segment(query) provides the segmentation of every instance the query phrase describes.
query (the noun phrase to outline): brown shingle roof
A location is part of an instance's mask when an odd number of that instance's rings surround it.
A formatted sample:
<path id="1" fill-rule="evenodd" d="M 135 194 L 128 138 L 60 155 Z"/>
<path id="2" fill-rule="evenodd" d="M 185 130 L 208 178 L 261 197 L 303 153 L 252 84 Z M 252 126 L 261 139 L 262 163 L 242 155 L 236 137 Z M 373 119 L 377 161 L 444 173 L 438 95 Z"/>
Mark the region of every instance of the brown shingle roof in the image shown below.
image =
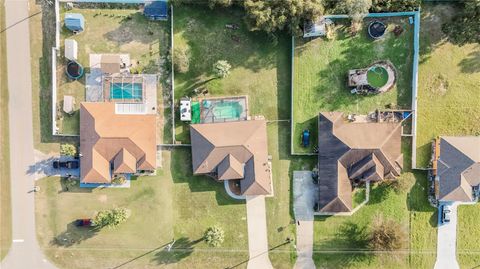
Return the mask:
<path id="1" fill-rule="evenodd" d="M 190 125 L 190 131 L 192 147 L 192 161 L 194 174 L 207 174 L 211 175 L 218 180 L 228 180 L 241 178 L 240 182 L 240 186 L 242 194 L 254 195 L 271 194 L 271 186 L 270 171 L 267 164 L 268 160 L 266 128 L 266 122 L 263 120 L 253 120 L 249 121 L 244 121 L 217 123 L 199 124 Z"/>
<path id="2" fill-rule="evenodd" d="M 376 181 L 381 180 L 388 175 L 399 176 L 402 168 L 401 139 L 401 125 L 397 123 L 346 123 L 342 112 L 325 112 L 319 114 L 319 137 L 318 141 L 319 149 L 318 161 L 319 173 L 319 199 L 318 204 L 320 212 L 334 213 L 339 212 L 347 212 L 352 210 L 351 191 L 352 193 L 351 180 L 360 181 Z"/>
<path id="3" fill-rule="evenodd" d="M 109 183 L 112 179 L 110 165 L 113 161 L 114 171 L 121 173 L 130 173 L 130 171 L 145 170 L 155 170 L 156 166 L 156 119 L 155 115 L 137 115 L 115 114 L 115 103 L 96 103 L 82 102 L 80 109 L 80 151 L 82 155 L 81 162 L 81 180 L 85 183 Z"/>
<path id="4" fill-rule="evenodd" d="M 102 72 L 111 74 L 118 73 L 120 72 L 120 68 L 121 60 L 120 55 L 116 54 L 102 54 L 100 63 L 100 67 L 102 71 Z"/>
<path id="5" fill-rule="evenodd" d="M 439 138 L 440 151 L 437 162 L 437 173 L 439 185 L 439 200 L 446 201 L 459 201 L 468 202 L 473 200 L 472 187 L 480 184 L 480 137 L 470 136 L 458 137 L 444 136 Z"/>

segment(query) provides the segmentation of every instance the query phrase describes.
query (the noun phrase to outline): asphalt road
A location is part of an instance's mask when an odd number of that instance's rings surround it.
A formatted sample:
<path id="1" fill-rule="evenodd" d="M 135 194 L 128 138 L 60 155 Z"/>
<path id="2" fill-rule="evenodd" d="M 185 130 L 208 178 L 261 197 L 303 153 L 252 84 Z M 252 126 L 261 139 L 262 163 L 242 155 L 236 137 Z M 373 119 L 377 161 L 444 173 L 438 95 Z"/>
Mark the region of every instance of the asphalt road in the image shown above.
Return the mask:
<path id="1" fill-rule="evenodd" d="M 9 252 L 0 265 L 0 269 L 55 268 L 44 257 L 36 239 L 34 201 L 34 174 L 29 172 L 29 167 L 35 165 L 33 139 L 32 104 L 31 69 L 29 25 L 28 21 L 29 11 L 28 0 L 6 0 L 5 5 L 6 11 L 7 61 L 9 96 L 9 119 L 11 182 L 12 212 L 12 235 L 13 241 Z"/>

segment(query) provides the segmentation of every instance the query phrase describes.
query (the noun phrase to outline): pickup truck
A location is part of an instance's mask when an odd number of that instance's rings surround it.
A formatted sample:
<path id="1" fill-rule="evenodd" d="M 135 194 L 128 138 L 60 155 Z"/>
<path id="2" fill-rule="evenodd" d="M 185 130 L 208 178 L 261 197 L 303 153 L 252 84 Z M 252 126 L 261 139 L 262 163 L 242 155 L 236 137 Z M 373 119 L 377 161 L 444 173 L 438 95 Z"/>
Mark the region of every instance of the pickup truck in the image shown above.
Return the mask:
<path id="1" fill-rule="evenodd" d="M 79 167 L 79 163 L 77 160 L 69 161 L 59 161 L 57 160 L 53 162 L 53 168 L 57 169 L 61 168 L 74 169 L 78 169 Z"/>

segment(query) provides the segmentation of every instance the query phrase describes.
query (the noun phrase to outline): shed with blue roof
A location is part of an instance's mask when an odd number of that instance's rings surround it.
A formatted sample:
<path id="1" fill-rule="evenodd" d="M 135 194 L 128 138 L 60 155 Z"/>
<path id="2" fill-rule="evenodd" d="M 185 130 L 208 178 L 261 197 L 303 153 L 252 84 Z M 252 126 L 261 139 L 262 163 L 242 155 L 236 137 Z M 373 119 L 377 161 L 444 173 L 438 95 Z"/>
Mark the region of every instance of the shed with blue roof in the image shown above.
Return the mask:
<path id="1" fill-rule="evenodd" d="M 153 1 L 146 1 L 145 3 L 144 10 L 144 14 L 148 19 L 153 20 L 167 20 L 168 18 L 168 5 L 167 0 L 155 0 Z"/>
<path id="2" fill-rule="evenodd" d="M 82 14 L 74 13 L 67 13 L 66 15 L 65 13 L 65 17 L 64 24 L 65 22 L 65 27 L 74 32 L 80 32 L 84 30 L 84 26 L 85 20 Z"/>

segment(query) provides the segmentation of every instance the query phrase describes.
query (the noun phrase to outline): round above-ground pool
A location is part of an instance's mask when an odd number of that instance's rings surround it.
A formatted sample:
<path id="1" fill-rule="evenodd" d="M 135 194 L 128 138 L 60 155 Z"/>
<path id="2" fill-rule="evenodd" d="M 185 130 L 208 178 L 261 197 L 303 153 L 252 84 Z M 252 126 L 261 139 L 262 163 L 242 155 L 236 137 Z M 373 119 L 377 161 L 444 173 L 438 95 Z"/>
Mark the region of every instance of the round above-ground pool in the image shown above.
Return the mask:
<path id="1" fill-rule="evenodd" d="M 373 65 L 368 69 L 367 74 L 367 81 L 369 85 L 377 89 L 382 87 L 386 84 L 387 84 L 389 76 L 388 71 L 383 66 L 379 65 Z"/>
<path id="2" fill-rule="evenodd" d="M 374 21 L 370 23 L 368 27 L 368 33 L 371 38 L 376 39 L 381 38 L 385 33 L 387 28 L 385 24 L 379 21 Z"/>
<path id="3" fill-rule="evenodd" d="M 83 76 L 84 70 L 82 65 L 75 61 L 69 61 L 67 64 L 66 73 L 69 78 L 76 80 L 82 77 Z"/>

